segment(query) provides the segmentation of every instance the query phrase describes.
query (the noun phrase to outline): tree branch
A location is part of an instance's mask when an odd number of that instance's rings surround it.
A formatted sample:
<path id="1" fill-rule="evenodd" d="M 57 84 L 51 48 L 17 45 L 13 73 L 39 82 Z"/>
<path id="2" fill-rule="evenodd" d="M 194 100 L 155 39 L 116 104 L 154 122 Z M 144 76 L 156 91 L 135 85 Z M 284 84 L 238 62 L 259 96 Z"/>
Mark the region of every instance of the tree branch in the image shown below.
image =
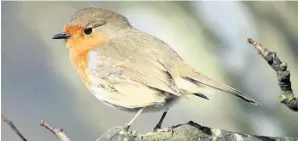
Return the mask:
<path id="1" fill-rule="evenodd" d="M 252 44 L 259 53 L 277 73 L 278 83 L 280 87 L 281 90 L 280 101 L 294 111 L 298 111 L 298 100 L 294 95 L 293 91 L 291 87 L 290 75 L 290 71 L 287 70 L 287 64 L 286 62 L 282 62 L 277 56 L 275 52 L 271 52 L 271 51 L 265 48 L 260 44 L 256 41 L 255 41 L 250 38 L 248 38 L 247 41 L 248 43 Z"/>
<path id="2" fill-rule="evenodd" d="M 206 127 L 193 122 L 194 121 L 189 121 L 188 123 L 184 124 L 177 125 L 169 128 L 165 128 L 164 132 L 150 132 L 145 134 L 141 134 L 134 131 L 124 134 L 119 134 L 119 132 L 122 128 L 120 127 L 116 127 L 108 131 L 95 141 L 212 141 L 210 140 L 219 141 L 297 141 L 298 138 L 282 137 L 271 137 L 252 135 L 244 134 L 217 129 Z"/>
<path id="3" fill-rule="evenodd" d="M 42 119 L 40 125 L 44 127 L 50 131 L 55 135 L 62 141 L 70 141 L 70 139 L 64 134 L 63 129 L 57 128 L 54 127 L 45 121 L 43 120 Z"/>
<path id="4" fill-rule="evenodd" d="M 10 120 L 2 113 L 1 116 L 3 121 L 7 123 L 14 131 L 23 141 L 27 141 L 27 140 L 20 132 L 15 125 L 14 125 L 12 121 Z"/>

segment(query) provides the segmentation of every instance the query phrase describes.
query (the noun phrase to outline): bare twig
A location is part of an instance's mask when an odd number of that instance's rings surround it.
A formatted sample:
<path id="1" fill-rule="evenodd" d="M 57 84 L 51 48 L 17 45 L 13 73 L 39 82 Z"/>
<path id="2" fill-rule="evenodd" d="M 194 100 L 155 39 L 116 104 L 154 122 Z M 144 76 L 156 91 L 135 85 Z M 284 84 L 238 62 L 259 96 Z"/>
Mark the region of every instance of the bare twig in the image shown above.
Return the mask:
<path id="1" fill-rule="evenodd" d="M 45 121 L 43 120 L 42 119 L 40 125 L 44 127 L 50 131 L 55 135 L 62 141 L 70 141 L 70 139 L 64 134 L 63 129 L 57 128 L 54 127 Z"/>
<path id="2" fill-rule="evenodd" d="M 277 56 L 275 52 L 271 52 L 271 51 L 265 48 L 260 44 L 256 41 L 255 41 L 250 38 L 248 38 L 247 41 L 248 43 L 252 44 L 259 53 L 277 73 L 278 81 L 279 85 L 281 90 L 280 101 L 294 111 L 298 111 L 298 100 L 294 95 L 293 91 L 291 87 L 290 75 L 290 71 L 287 70 L 287 63 L 281 61 Z"/>
<path id="3" fill-rule="evenodd" d="M 9 120 L 2 112 L 1 116 L 3 121 L 7 123 L 14 131 L 23 141 L 27 141 L 27 140 L 20 132 L 12 122 L 13 121 Z"/>

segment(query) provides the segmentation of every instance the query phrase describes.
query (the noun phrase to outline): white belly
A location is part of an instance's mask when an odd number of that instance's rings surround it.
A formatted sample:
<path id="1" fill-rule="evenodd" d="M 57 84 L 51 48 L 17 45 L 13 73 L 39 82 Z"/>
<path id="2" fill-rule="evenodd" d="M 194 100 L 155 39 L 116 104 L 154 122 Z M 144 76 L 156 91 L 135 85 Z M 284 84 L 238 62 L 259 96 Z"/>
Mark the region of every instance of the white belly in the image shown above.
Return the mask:
<path id="1" fill-rule="evenodd" d="M 169 99 L 165 97 L 162 99 L 153 99 L 157 101 L 147 101 L 149 100 L 144 97 L 139 93 L 133 93 L 130 95 L 123 94 L 117 93 L 111 93 L 102 88 L 94 86 L 93 85 L 91 89 L 90 90 L 93 95 L 99 100 L 106 105 L 112 107 L 116 108 L 120 110 L 134 112 L 138 111 L 141 108 L 145 108 L 144 112 L 159 111 L 165 111 L 170 108 L 170 106 L 178 100 L 178 97 L 173 98 L 175 97 Z"/>

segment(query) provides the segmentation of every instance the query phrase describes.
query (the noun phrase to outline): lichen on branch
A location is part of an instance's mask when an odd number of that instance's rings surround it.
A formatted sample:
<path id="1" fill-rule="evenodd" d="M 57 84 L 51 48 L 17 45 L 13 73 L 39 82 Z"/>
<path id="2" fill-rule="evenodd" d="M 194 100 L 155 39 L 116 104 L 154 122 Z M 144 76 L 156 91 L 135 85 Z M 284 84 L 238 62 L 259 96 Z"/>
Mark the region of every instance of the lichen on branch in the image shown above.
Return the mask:
<path id="1" fill-rule="evenodd" d="M 202 126 L 190 120 L 188 123 L 178 125 L 168 128 L 168 127 L 162 132 L 151 132 L 143 134 L 132 131 L 125 134 L 119 134 L 119 131 L 123 128 L 119 127 L 112 128 L 95 141 L 297 141 L 298 138 L 282 137 L 271 137 L 252 135 L 245 134 L 218 129 Z"/>

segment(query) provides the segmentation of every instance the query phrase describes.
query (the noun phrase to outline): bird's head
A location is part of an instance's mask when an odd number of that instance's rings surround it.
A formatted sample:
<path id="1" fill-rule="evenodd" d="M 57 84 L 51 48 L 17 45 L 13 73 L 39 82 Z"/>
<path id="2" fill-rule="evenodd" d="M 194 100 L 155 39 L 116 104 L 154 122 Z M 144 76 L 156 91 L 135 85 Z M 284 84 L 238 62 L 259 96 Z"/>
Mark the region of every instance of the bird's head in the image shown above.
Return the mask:
<path id="1" fill-rule="evenodd" d="M 131 26 L 127 19 L 123 16 L 119 14 L 105 9 L 99 8 L 84 8 L 75 12 L 71 17 L 70 23 L 65 26 L 63 32 L 58 34 L 54 35 L 52 39 L 64 39 L 68 48 L 77 50 L 93 48 L 109 40 L 123 29 L 130 28 Z"/>

